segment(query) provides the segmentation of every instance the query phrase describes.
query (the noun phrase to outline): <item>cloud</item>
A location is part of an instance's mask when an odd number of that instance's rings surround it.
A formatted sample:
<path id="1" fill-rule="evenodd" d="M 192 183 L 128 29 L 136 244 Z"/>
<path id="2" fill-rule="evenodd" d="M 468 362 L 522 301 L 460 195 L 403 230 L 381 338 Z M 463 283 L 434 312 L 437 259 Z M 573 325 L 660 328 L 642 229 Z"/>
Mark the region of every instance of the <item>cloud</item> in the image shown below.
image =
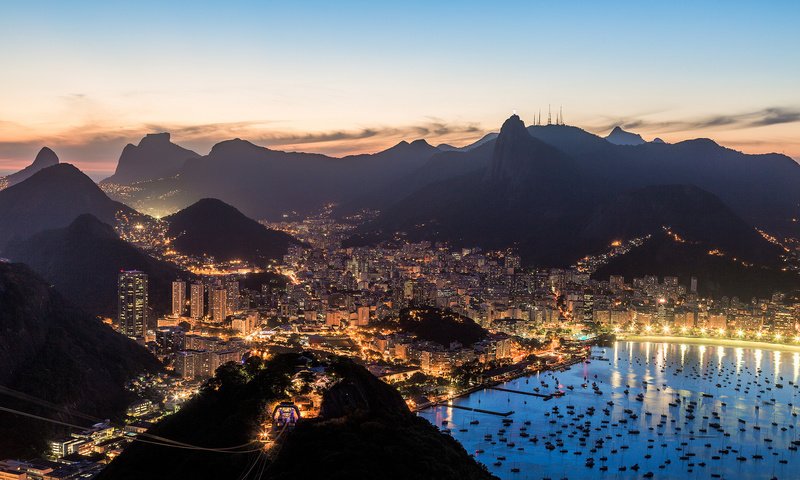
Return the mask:
<path id="1" fill-rule="evenodd" d="M 429 119 L 421 124 L 401 126 L 373 126 L 350 130 L 338 130 L 315 132 L 294 131 L 275 127 L 276 122 L 258 121 L 215 123 L 188 125 L 161 123 L 150 123 L 134 126 L 107 129 L 98 124 L 86 124 L 46 136 L 30 135 L 30 129 L 14 128 L 20 132 L 26 132 L 23 140 L 0 140 L 0 171 L 17 170 L 30 163 L 38 150 L 45 145 L 54 149 L 63 162 L 74 163 L 85 170 L 113 172 L 122 149 L 128 143 L 137 143 L 146 133 L 161 132 L 170 132 L 173 141 L 203 154 L 220 141 L 238 137 L 269 148 L 339 155 L 374 152 L 387 148 L 402 140 L 411 140 L 423 138 L 434 144 L 444 142 L 467 143 L 484 135 L 484 130 L 476 123 L 451 123 Z M 0 125 L 11 122 L 0 121 Z"/>
<path id="2" fill-rule="evenodd" d="M 652 121 L 645 118 L 616 118 L 597 127 L 599 131 L 611 130 L 614 126 L 621 125 L 625 128 L 632 129 L 639 128 L 667 133 L 719 128 L 724 127 L 730 129 L 740 129 L 775 125 L 798 122 L 800 121 L 800 108 L 786 107 L 772 107 L 759 110 L 734 114 L 709 116 L 693 119 L 658 121 Z"/>

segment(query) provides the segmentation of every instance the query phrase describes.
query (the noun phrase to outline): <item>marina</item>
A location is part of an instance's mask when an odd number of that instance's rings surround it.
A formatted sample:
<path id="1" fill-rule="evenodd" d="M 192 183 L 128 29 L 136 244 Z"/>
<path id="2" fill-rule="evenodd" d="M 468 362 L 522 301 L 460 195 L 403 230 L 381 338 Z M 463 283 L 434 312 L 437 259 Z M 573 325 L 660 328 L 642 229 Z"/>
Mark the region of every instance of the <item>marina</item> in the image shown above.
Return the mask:
<path id="1" fill-rule="evenodd" d="M 561 371 L 543 372 L 477 391 L 418 413 L 462 443 L 468 452 L 500 478 L 542 479 L 637 478 L 728 478 L 733 479 L 796 478 L 800 441 L 796 430 L 798 382 L 800 375 L 800 353 L 765 349 L 692 344 L 618 341 L 611 347 L 594 347 L 587 360 Z M 480 412 L 513 412 L 501 418 Z"/>

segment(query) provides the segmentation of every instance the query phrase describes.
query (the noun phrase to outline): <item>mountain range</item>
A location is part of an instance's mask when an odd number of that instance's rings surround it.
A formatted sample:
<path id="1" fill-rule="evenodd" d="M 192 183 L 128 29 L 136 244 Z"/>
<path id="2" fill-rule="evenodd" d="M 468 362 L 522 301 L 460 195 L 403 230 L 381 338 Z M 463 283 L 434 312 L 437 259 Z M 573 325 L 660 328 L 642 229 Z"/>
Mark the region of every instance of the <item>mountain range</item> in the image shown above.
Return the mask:
<path id="1" fill-rule="evenodd" d="M 800 185 L 800 166 L 780 155 L 750 156 L 727 150 L 705 140 L 674 144 L 644 144 L 637 146 L 618 146 L 571 126 L 525 126 L 516 114 L 506 121 L 493 145 L 490 160 L 466 157 L 467 152 L 448 152 L 448 156 L 460 155 L 473 166 L 466 173 L 432 182 L 390 206 L 374 221 L 366 225 L 348 242 L 351 246 L 391 239 L 400 231 L 410 240 L 444 240 L 455 246 L 479 246 L 492 249 L 517 248 L 526 264 L 542 266 L 567 266 L 588 254 L 603 253 L 612 241 L 656 234 L 668 229 L 688 241 L 704 245 L 706 250 L 721 249 L 733 257 L 777 269 L 779 249 L 762 238 L 741 212 L 764 221 L 758 212 L 766 208 L 782 219 L 771 226 L 791 226 L 792 199 L 800 193 L 789 184 Z M 738 194 L 710 174 L 713 169 L 726 171 L 717 175 L 736 178 L 740 197 L 747 193 L 752 201 L 745 203 L 739 198 L 733 204 L 742 208 L 739 213 L 711 191 L 711 187 L 734 199 Z M 764 179 L 764 184 L 744 186 L 744 178 Z M 781 202 L 773 202 L 775 189 L 787 196 Z M 764 172 L 752 173 L 756 161 L 762 163 Z M 623 153 L 642 149 L 641 157 Z M 691 165 L 684 157 L 697 158 Z"/>

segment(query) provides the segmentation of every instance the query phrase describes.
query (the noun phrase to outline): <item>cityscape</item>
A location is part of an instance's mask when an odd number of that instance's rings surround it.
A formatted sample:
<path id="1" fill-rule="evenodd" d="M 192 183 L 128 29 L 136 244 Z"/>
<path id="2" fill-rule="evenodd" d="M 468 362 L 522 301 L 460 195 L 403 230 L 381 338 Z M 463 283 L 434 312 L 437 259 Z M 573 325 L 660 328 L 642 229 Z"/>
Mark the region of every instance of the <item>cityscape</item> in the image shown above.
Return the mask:
<path id="1" fill-rule="evenodd" d="M 8 107 L 0 123 L 0 227 L 0 480 L 381 478 L 404 479 L 796 479 L 800 442 L 800 107 L 792 79 L 799 63 L 772 55 L 773 43 L 798 40 L 796 4 L 754 5 L 645 7 L 626 3 L 620 17 L 593 6 L 504 3 L 491 12 L 471 2 L 404 6 L 312 5 L 203 4 L 190 11 L 164 4 L 158 21 L 122 6 L 52 4 L 41 20 L 70 80 L 26 77 L 27 59 L 57 61 L 36 42 L 19 43 L 31 23 L 32 7 L 12 7 L 0 35 L 13 48 L 6 60 L 14 72 L 0 82 L 0 98 Z M 552 83 L 527 67 L 536 55 L 570 73 L 581 62 L 608 91 L 566 80 Z M 524 37 L 543 16 L 567 21 L 539 32 L 575 35 L 547 48 L 525 46 Z M 704 41 L 668 40 L 669 26 L 691 16 L 686 30 Z M 745 58 L 764 67 L 732 81 L 728 64 Z M 596 35 L 601 22 L 628 36 L 611 44 Z M 652 64 L 635 37 L 649 41 L 665 63 Z M 464 64 L 476 55 L 511 79 Z M 214 38 L 186 44 L 190 34 L 217 28 Z M 164 63 L 164 46 L 183 57 L 178 65 Z M 139 58 L 128 78 L 110 73 Z M 435 64 L 418 54 L 452 53 Z M 609 85 L 624 70 L 631 85 Z M 289 18 L 307 21 L 299 31 L 288 28 Z M 750 41 L 746 49 L 731 31 L 737 29 Z M 98 25 L 119 18 L 118 32 Z M 724 42 L 709 51 L 708 34 Z M 732 29 L 715 27 L 720 14 Z M 140 35 L 137 20 L 155 35 Z M 218 71 L 199 66 L 213 59 Z"/>

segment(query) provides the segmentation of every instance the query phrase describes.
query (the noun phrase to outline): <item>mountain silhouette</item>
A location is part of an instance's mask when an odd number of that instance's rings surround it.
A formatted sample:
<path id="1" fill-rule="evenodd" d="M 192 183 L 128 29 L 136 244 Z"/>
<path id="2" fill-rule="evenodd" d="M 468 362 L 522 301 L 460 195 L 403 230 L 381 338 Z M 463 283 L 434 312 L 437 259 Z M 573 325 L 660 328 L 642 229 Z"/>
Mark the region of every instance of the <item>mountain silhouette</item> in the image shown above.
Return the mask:
<path id="1" fill-rule="evenodd" d="M 615 126 L 606 139 L 609 142 L 616 145 L 640 145 L 646 143 L 644 139 L 638 134 L 625 131 L 620 126 Z"/>
<path id="2" fill-rule="evenodd" d="M 440 151 L 423 140 L 401 142 L 390 148 L 374 154 L 351 155 L 339 158 L 318 154 L 272 150 L 241 139 L 225 140 L 214 145 L 208 155 L 186 162 L 176 178 L 166 178 L 137 185 L 142 189 L 129 201 L 144 211 L 150 208 L 175 212 L 203 198 L 218 198 L 234 206 L 252 218 L 279 219 L 285 214 L 304 215 L 315 212 L 328 203 L 345 203 L 391 183 L 419 169 L 427 160 Z"/>
<path id="3" fill-rule="evenodd" d="M 125 205 L 111 200 L 103 192 L 92 180 L 71 164 L 62 163 L 44 169 L 36 173 L 26 180 L 4 190 L 0 191 L 0 253 L 11 239 L 21 240 L 43 230 L 65 227 L 81 214 L 90 213 L 105 223 L 114 224 L 118 213 L 134 217 L 140 215 Z"/>
<path id="4" fill-rule="evenodd" d="M 156 134 L 147 134 L 137 145 L 129 144 L 125 146 L 120 157 L 114 174 L 100 183 L 129 184 L 173 176 L 178 172 L 187 160 L 197 158 L 199 154 L 170 142 L 170 133 L 158 133 Z"/>
<path id="5" fill-rule="evenodd" d="M 90 214 L 82 214 L 65 228 L 43 231 L 23 241 L 9 243 L 4 254 L 13 261 L 25 263 L 49 282 L 72 303 L 93 314 L 113 318 L 117 312 L 117 276 L 120 270 L 140 270 L 148 274 L 150 306 L 156 314 L 167 314 L 171 306 L 171 282 L 178 278 L 187 278 L 187 274 L 169 263 L 154 259 L 134 246 L 120 239 L 112 227 L 102 222 Z"/>
<path id="6" fill-rule="evenodd" d="M 43 147 L 36 156 L 32 164 L 17 172 L 9 175 L 3 179 L 6 187 L 12 186 L 27 179 L 42 169 L 58 164 L 59 160 L 54 151 L 47 147 Z"/>
<path id="7" fill-rule="evenodd" d="M 289 246 L 301 243 L 288 234 L 270 229 L 247 217 L 235 208 L 217 199 L 207 198 L 163 219 L 169 223 L 168 235 L 174 239 L 171 244 L 172 248 L 181 253 L 196 256 L 208 255 L 222 261 L 237 259 L 260 262 L 282 258 Z"/>
<path id="8" fill-rule="evenodd" d="M 125 389 L 126 382 L 141 373 L 160 370 L 159 362 L 143 348 L 68 302 L 45 281 L 24 265 L 0 262 L 0 346 L 0 385 L 46 400 L 66 409 L 89 413 L 96 417 L 120 420 L 131 394 Z M 27 458 L 44 453 L 47 449 L 46 440 L 65 431 L 46 422 L 0 411 L 0 454 L 5 458 Z M 61 413 L 6 395 L 2 405 L 51 418 L 57 416 L 61 421 L 89 426 L 94 422 L 66 413 Z"/>
<path id="9" fill-rule="evenodd" d="M 485 169 L 430 184 L 390 206 L 373 222 L 362 227 L 347 245 L 358 245 L 392 238 L 396 232 L 404 232 L 409 240 L 446 241 L 455 246 L 494 248 L 516 248 L 529 265 L 566 267 L 586 255 L 603 253 L 612 241 L 662 233 L 665 226 L 709 248 L 720 248 L 739 258 L 765 265 L 776 265 L 779 252 L 718 197 L 700 187 L 684 184 L 639 186 L 630 181 L 627 189 L 611 188 L 612 182 L 598 172 L 609 165 L 588 165 L 593 159 L 613 158 L 607 162 L 612 168 L 622 168 L 612 154 L 618 149 L 637 149 L 651 146 L 619 147 L 574 127 L 561 126 L 531 127 L 526 129 L 518 117 L 512 116 L 504 125 L 494 144 L 491 160 Z M 555 148 L 556 144 L 565 144 L 569 154 Z M 675 148 L 669 145 L 652 145 L 654 149 Z"/>

